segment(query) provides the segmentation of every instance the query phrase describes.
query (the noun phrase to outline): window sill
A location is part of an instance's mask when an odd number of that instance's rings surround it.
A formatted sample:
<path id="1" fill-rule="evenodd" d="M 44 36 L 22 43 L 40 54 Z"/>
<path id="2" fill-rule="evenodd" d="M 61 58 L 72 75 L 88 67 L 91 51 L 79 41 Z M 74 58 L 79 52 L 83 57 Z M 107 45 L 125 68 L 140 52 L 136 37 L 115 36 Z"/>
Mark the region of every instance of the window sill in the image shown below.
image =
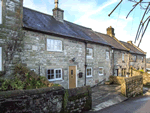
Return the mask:
<path id="1" fill-rule="evenodd" d="M 86 78 L 90 78 L 94 76 L 86 76 Z"/>
<path id="2" fill-rule="evenodd" d="M 50 81 L 62 81 L 64 79 L 54 79 L 52 80 L 47 80 Z"/>
<path id="3" fill-rule="evenodd" d="M 49 50 L 46 51 L 49 52 L 63 52 L 63 50 L 59 51 Z"/>
<path id="4" fill-rule="evenodd" d="M 99 74 L 99 76 L 103 76 L 105 74 Z"/>
<path id="5" fill-rule="evenodd" d="M 93 59 L 93 57 L 85 57 L 88 59 Z"/>

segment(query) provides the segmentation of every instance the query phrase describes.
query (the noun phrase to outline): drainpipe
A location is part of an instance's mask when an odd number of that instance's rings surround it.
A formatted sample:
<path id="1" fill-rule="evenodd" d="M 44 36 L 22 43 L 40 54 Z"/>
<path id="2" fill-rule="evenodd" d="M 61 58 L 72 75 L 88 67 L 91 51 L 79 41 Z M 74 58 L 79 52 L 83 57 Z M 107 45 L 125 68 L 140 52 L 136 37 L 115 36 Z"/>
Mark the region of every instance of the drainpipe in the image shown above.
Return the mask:
<path id="1" fill-rule="evenodd" d="M 112 63 L 113 75 L 114 77 L 114 50 L 112 50 Z"/>
<path id="2" fill-rule="evenodd" d="M 87 42 L 85 42 L 85 84 L 84 84 L 86 87 L 86 70 L 87 64 L 86 63 L 86 59 L 87 47 Z"/>

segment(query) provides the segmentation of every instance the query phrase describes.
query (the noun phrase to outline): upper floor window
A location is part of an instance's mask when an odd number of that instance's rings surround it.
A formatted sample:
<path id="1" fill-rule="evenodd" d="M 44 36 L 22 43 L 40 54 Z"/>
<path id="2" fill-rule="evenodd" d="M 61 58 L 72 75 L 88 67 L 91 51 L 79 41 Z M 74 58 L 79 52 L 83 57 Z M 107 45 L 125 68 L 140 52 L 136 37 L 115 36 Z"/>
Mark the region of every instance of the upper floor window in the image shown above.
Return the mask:
<path id="1" fill-rule="evenodd" d="M 142 62 L 144 62 L 144 57 L 142 57 Z"/>
<path id="2" fill-rule="evenodd" d="M 2 47 L 0 47 L 0 71 L 2 71 Z"/>
<path id="3" fill-rule="evenodd" d="M 48 69 L 47 72 L 47 77 L 49 81 L 60 80 L 62 80 L 62 69 Z"/>
<path id="4" fill-rule="evenodd" d="M 86 77 L 92 77 L 92 67 L 87 67 L 86 70 Z"/>
<path id="5" fill-rule="evenodd" d="M 106 59 L 109 59 L 109 51 L 106 51 Z"/>
<path id="6" fill-rule="evenodd" d="M 61 40 L 47 39 L 47 51 L 62 51 L 62 41 Z"/>
<path id="7" fill-rule="evenodd" d="M 87 58 L 93 58 L 93 49 L 91 48 L 87 48 L 86 53 Z"/>
<path id="8" fill-rule="evenodd" d="M 133 59 L 136 63 L 137 57 L 137 56 L 135 54 L 133 58 L 135 59 Z"/>
<path id="9" fill-rule="evenodd" d="M 99 67 L 99 75 L 103 75 L 103 67 Z"/>
<path id="10" fill-rule="evenodd" d="M 0 0 L 0 24 L 2 24 L 2 0 Z"/>
<path id="11" fill-rule="evenodd" d="M 124 63 L 124 53 L 122 53 L 122 60 Z"/>

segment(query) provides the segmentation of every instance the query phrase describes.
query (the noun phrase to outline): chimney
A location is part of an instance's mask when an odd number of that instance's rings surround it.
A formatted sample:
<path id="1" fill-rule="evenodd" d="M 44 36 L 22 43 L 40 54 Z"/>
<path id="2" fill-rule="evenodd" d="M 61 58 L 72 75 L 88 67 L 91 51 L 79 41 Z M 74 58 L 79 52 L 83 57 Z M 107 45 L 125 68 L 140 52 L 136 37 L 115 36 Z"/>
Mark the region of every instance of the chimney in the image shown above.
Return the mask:
<path id="1" fill-rule="evenodd" d="M 107 35 L 111 36 L 111 37 L 115 36 L 114 29 L 115 28 L 112 28 L 111 26 L 107 28 Z"/>
<path id="2" fill-rule="evenodd" d="M 54 4 L 55 2 L 55 8 L 53 10 L 53 17 L 57 20 L 63 22 L 63 18 L 64 14 L 63 16 L 64 11 L 59 8 L 58 7 L 58 0 L 55 0 Z"/>
<path id="3" fill-rule="evenodd" d="M 132 45 L 133 44 L 132 41 L 128 41 L 126 42 Z"/>

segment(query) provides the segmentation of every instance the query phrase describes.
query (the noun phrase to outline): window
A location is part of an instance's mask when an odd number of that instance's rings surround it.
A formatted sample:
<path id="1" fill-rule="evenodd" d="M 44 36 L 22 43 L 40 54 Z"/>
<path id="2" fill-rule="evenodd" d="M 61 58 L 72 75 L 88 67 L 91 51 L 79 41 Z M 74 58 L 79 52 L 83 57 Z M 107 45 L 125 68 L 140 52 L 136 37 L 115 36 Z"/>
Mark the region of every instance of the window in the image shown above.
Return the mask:
<path id="1" fill-rule="evenodd" d="M 2 71 L 2 47 L 0 47 L 0 71 Z"/>
<path id="2" fill-rule="evenodd" d="M 2 24 L 2 0 L 0 0 L 0 24 Z"/>
<path id="3" fill-rule="evenodd" d="M 93 49 L 91 48 L 87 48 L 86 53 L 87 58 L 92 58 L 93 56 Z"/>
<path id="4" fill-rule="evenodd" d="M 92 77 L 92 68 L 91 67 L 87 67 L 86 70 L 86 77 Z"/>
<path id="5" fill-rule="evenodd" d="M 103 67 L 99 67 L 99 75 L 103 75 Z"/>
<path id="6" fill-rule="evenodd" d="M 144 57 L 142 57 L 142 62 L 144 62 Z"/>
<path id="7" fill-rule="evenodd" d="M 124 62 L 124 53 L 122 53 L 122 62 Z"/>
<path id="8" fill-rule="evenodd" d="M 61 40 L 47 39 L 47 51 L 62 51 L 62 41 Z"/>
<path id="9" fill-rule="evenodd" d="M 62 69 L 48 69 L 47 72 L 47 77 L 49 81 L 60 80 L 62 80 Z"/>
<path id="10" fill-rule="evenodd" d="M 137 58 L 135 54 L 134 56 L 134 62 L 135 60 L 135 63 Z"/>
<path id="11" fill-rule="evenodd" d="M 109 59 L 109 51 L 106 51 L 106 59 Z"/>
<path id="12" fill-rule="evenodd" d="M 122 68 L 121 73 L 121 74 L 124 78 L 126 75 L 126 68 Z"/>

